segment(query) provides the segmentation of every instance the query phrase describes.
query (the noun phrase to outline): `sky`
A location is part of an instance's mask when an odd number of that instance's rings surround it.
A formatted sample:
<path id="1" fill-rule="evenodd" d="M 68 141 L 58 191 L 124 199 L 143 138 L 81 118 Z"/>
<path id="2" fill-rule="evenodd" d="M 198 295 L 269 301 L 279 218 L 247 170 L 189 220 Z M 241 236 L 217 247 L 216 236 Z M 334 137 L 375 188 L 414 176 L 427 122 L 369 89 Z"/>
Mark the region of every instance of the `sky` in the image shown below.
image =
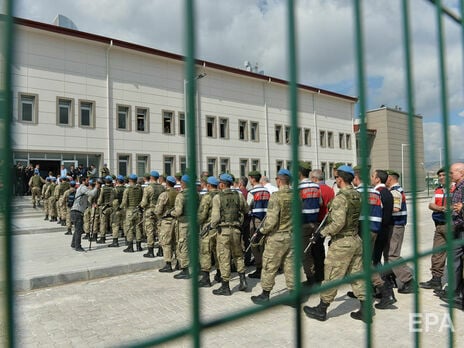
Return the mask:
<path id="1" fill-rule="evenodd" d="M 423 116 L 425 162 L 439 161 L 443 140 L 443 109 L 447 111 L 450 158 L 464 159 L 460 149 L 464 149 L 463 59 L 463 39 L 459 25 L 448 18 L 443 18 L 443 24 L 447 99 L 446 108 L 442 106 L 436 8 L 427 0 L 411 0 L 409 5 L 410 19 L 414 112 Z M 269 76 L 288 79 L 287 1 L 280 0 L 196 0 L 195 4 L 197 45 L 197 58 L 216 63 L 243 69 L 246 60 Z M 72 20 L 79 30 L 139 44 L 174 53 L 184 54 L 183 21 L 185 0 L 16 0 L 14 12 L 16 17 L 51 23 L 57 14 L 63 14 Z M 296 8 L 298 76 L 298 83 L 358 97 L 356 68 L 353 0 L 295 0 Z M 366 76 L 367 94 L 366 101 L 367 109 L 374 109 L 384 105 L 408 110 L 405 72 L 404 45 L 402 30 L 403 19 L 400 0 L 370 0 L 362 2 L 364 37 L 364 69 Z M 442 3 L 459 15 L 458 0 L 443 0 Z"/>

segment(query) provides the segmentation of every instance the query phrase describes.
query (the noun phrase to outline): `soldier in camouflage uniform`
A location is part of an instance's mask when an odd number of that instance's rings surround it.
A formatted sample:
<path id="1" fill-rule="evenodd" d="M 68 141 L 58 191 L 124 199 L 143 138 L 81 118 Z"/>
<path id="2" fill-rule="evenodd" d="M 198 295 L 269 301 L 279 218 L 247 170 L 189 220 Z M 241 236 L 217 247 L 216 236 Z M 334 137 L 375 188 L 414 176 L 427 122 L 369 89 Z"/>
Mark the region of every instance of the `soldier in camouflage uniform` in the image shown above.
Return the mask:
<path id="1" fill-rule="evenodd" d="M 42 188 L 42 200 L 43 198 L 45 216 L 44 220 L 46 221 L 48 220 L 50 211 L 49 206 L 49 188 L 51 184 L 51 177 L 47 177 L 46 180 L 45 184 Z"/>
<path id="2" fill-rule="evenodd" d="M 96 240 L 96 236 L 95 232 L 98 231 L 99 221 L 99 216 L 97 208 L 96 203 L 98 199 L 100 188 L 100 183 L 93 179 L 88 180 L 90 192 L 87 197 L 88 201 L 88 206 L 85 211 L 83 217 L 83 227 L 85 234 L 84 239 L 89 239 L 91 233 L 93 240 Z"/>
<path id="3" fill-rule="evenodd" d="M 165 191 L 165 189 L 162 185 L 158 183 L 159 172 L 154 170 L 150 172 L 150 180 L 147 187 L 143 191 L 143 196 L 140 205 L 144 210 L 144 228 L 147 238 L 147 242 L 148 252 L 142 256 L 152 258 L 156 257 L 154 254 L 155 238 L 157 235 L 157 220 L 155 212 L 156 203 L 161 193 Z"/>
<path id="4" fill-rule="evenodd" d="M 58 185 L 56 183 L 56 177 L 52 177 L 51 180 L 51 185 L 50 185 L 46 194 L 49 198 L 48 199 L 50 218 L 50 222 L 55 222 L 58 220 L 57 219 L 56 198 L 54 192 L 56 189 Z"/>
<path id="5" fill-rule="evenodd" d="M 131 174 L 129 177 L 129 185 L 124 192 L 120 208 L 126 209 L 126 212 L 124 224 L 124 230 L 127 240 L 127 248 L 122 251 L 127 252 L 134 252 L 133 248 L 134 232 L 135 229 L 135 235 L 137 251 L 141 251 L 143 250 L 141 245 L 143 236 L 140 222 L 141 220 L 141 209 L 139 205 L 141 201 L 143 193 L 141 186 L 137 184 L 137 175 Z"/>
<path id="6" fill-rule="evenodd" d="M 67 177 L 63 177 L 59 180 L 61 180 L 60 184 L 58 186 L 55 190 L 56 203 L 57 207 L 57 211 L 59 219 L 58 224 L 61 224 L 61 226 L 66 226 L 66 208 L 64 204 L 63 206 L 63 199 L 64 192 L 66 192 L 70 187 L 70 185 Z"/>
<path id="7" fill-rule="evenodd" d="M 211 255 L 213 254 L 216 261 L 216 266 L 218 265 L 216 248 L 217 242 L 217 230 L 211 228 L 212 199 L 220 192 L 218 191 L 219 180 L 213 176 L 209 176 L 206 181 L 207 182 L 206 187 L 208 191 L 207 193 L 202 195 L 198 211 L 198 222 L 201 227 L 200 240 L 200 259 L 201 275 L 202 277 L 199 282 L 199 287 L 210 287 L 211 285 L 209 273 L 211 272 L 212 264 L 212 259 Z"/>
<path id="8" fill-rule="evenodd" d="M 45 182 L 43 178 L 41 178 L 39 174 L 40 174 L 38 169 L 34 169 L 34 174 L 30 179 L 28 184 L 29 186 L 31 191 L 32 197 L 33 208 L 36 208 L 36 203 L 40 202 L 41 190 L 42 186 Z"/>
<path id="9" fill-rule="evenodd" d="M 354 171 L 352 167 L 343 165 L 337 168 L 337 172 L 335 178 L 339 191 L 336 196 L 329 205 L 329 214 L 327 218 L 327 222 L 321 231 L 321 236 L 324 237 L 330 236 L 331 241 L 325 261 L 325 278 L 322 285 L 332 281 L 341 279 L 348 275 L 361 272 L 362 270 L 362 242 L 358 232 L 358 228 L 361 206 L 361 198 L 359 192 L 356 191 L 351 184 L 354 177 Z M 304 306 L 303 310 L 308 317 L 322 321 L 327 320 L 327 309 L 337 294 L 337 288 L 331 288 L 320 292 L 320 304 L 315 307 Z M 353 319 L 362 320 L 366 322 L 368 319 L 365 311 L 364 304 L 366 297 L 364 280 L 357 279 L 350 282 L 355 295 L 361 302 L 361 308 L 359 311 L 350 313 Z"/>
<path id="10" fill-rule="evenodd" d="M 104 179 L 105 183 L 100 192 L 97 202 L 98 207 L 99 211 L 100 220 L 99 239 L 97 240 L 97 244 L 105 244 L 106 240 L 106 235 L 108 227 L 110 223 L 112 212 L 112 205 L 114 198 L 114 190 L 112 184 L 113 180 L 111 176 L 107 175 Z"/>
<path id="11" fill-rule="evenodd" d="M 181 270 L 178 274 L 174 275 L 175 279 L 190 279 L 189 265 L 188 234 L 187 196 L 188 198 L 189 192 L 187 185 L 190 179 L 188 175 L 183 175 L 181 178 L 181 190 L 175 199 L 174 208 L 171 213 L 172 216 L 176 218 L 176 237 L 177 245 L 176 252 L 178 260 L 180 264 Z M 192 197 L 189 199 L 198 199 L 198 192 L 192 192 Z"/>
<path id="12" fill-rule="evenodd" d="M 66 223 L 67 231 L 64 235 L 72 235 L 71 209 L 72 205 L 72 203 L 70 207 L 69 204 L 69 197 L 71 193 L 75 193 L 76 189 L 75 190 L 76 183 L 73 179 L 69 184 L 70 184 L 70 188 L 64 192 L 62 199 L 62 204 L 64 205 L 65 215 L 64 220 L 65 218 Z"/>
<path id="13" fill-rule="evenodd" d="M 123 218 L 125 215 L 125 211 L 120 208 L 120 204 L 122 203 L 122 200 L 125 189 L 124 177 L 122 175 L 118 175 L 116 182 L 116 186 L 113 189 L 113 196 L 114 198 L 112 204 L 112 211 L 111 222 L 112 236 L 113 242 L 107 246 L 110 247 L 119 247 L 118 239 L 119 237 L 119 230 L 123 228 Z"/>
<path id="14" fill-rule="evenodd" d="M 222 280 L 221 288 L 213 290 L 213 294 L 229 296 L 231 292 L 229 285 L 231 270 L 231 266 L 230 261 L 232 257 L 236 264 L 237 272 L 239 273 L 240 281 L 239 290 L 244 292 L 247 288 L 247 284 L 245 276 L 245 272 L 244 255 L 241 243 L 241 227 L 243 223 L 244 217 L 248 212 L 248 206 L 243 195 L 240 191 L 236 191 L 230 190 L 234 180 L 230 174 L 222 174 L 220 177 L 220 188 L 223 190 L 213 198 L 211 220 L 211 227 L 218 230 L 217 241 L 217 251 Z"/>
<path id="15" fill-rule="evenodd" d="M 176 249 L 176 243 L 174 230 L 175 226 L 175 219 L 172 217 L 171 212 L 173 210 L 175 201 L 178 194 L 178 191 L 173 188 L 176 183 L 176 179 L 172 176 L 168 176 L 166 179 L 166 191 L 160 194 L 155 209 L 155 213 L 158 219 L 159 223 L 158 229 L 159 233 L 159 242 L 163 252 L 163 256 L 166 263 L 164 267 L 158 270 L 161 272 L 172 272 L 173 251 Z"/>
<path id="16" fill-rule="evenodd" d="M 287 289 L 292 292 L 294 285 L 294 277 L 293 273 L 294 253 L 292 246 L 292 235 L 291 208 L 292 192 L 289 187 L 290 183 L 290 172 L 286 169 L 280 169 L 277 175 L 277 183 L 279 190 L 271 195 L 267 209 L 267 216 L 266 220 L 258 233 L 262 234 L 262 238 L 266 237 L 265 246 L 263 254 L 263 266 L 261 276 L 261 285 L 263 290 L 261 294 L 257 296 L 252 296 L 251 299 L 255 304 L 262 304 L 268 302 L 270 293 L 275 283 L 275 278 L 280 266 L 283 265 Z"/>

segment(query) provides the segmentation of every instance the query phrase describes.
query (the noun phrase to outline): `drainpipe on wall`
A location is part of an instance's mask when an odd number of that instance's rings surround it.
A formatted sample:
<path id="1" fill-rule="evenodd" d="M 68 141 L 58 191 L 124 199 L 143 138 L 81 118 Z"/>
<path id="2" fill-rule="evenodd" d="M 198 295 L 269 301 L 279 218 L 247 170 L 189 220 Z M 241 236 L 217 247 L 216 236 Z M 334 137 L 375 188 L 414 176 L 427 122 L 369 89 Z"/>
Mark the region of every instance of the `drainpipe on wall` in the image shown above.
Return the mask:
<path id="1" fill-rule="evenodd" d="M 268 114 L 267 97 L 266 88 L 266 84 L 267 83 L 263 82 L 263 87 L 264 105 L 264 109 L 265 133 L 266 131 L 265 138 L 266 153 L 267 171 L 266 175 L 269 179 L 271 177 L 270 168 L 270 155 L 269 140 L 269 136 L 270 132 L 269 131 Z M 268 83 L 269 86 L 271 83 L 271 78 L 269 78 Z"/>
<path id="2" fill-rule="evenodd" d="M 315 133 L 314 137 L 315 141 L 316 159 L 316 164 L 315 168 L 320 169 L 319 156 L 319 142 L 318 135 L 319 137 L 318 130 L 317 122 L 316 107 L 316 101 L 317 99 L 315 94 L 313 94 L 313 116 Z M 318 95 L 320 92 L 321 91 L 318 91 Z"/>
<path id="3" fill-rule="evenodd" d="M 110 87 L 110 76 L 109 57 L 110 51 L 113 46 L 113 40 L 111 40 L 106 52 L 106 77 L 107 99 L 107 141 L 108 141 L 107 145 L 108 167 L 112 173 L 117 174 L 116 168 L 114 166 L 115 161 L 113 151 L 114 153 L 113 138 L 113 120 L 111 116 L 112 94 Z M 103 162 L 105 162 L 105 156 L 103 156 Z"/>

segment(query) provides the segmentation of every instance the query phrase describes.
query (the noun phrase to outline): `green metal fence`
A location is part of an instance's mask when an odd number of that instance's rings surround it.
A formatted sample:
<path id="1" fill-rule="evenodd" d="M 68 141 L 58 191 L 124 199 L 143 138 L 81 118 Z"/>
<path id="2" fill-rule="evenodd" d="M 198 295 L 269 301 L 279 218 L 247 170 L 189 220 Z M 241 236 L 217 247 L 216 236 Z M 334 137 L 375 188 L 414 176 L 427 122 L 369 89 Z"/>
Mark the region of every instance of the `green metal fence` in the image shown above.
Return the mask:
<path id="1" fill-rule="evenodd" d="M 0 4 L 3 11 L 0 24 L 1 31 L 0 106 L 0 161 L 1 165 L 0 178 L 0 203 L 1 215 L 0 236 L 2 240 L 1 258 L 3 267 L 1 277 L 5 285 L 2 292 L 3 308 L 0 337 L 3 337 L 3 346 L 16 347 L 13 280 L 14 259 L 12 254 L 13 246 L 11 216 L 11 188 L 12 183 L 10 172 L 12 166 L 10 126 L 13 118 L 12 114 L 11 67 L 13 62 L 12 49 L 14 41 L 14 31 L 12 18 L 13 0 L 2 0 Z M 176 329 L 163 336 L 155 337 L 137 345 L 141 347 L 158 345 L 183 337 L 190 336 L 194 347 L 201 347 L 202 330 L 225 324 L 269 309 L 285 303 L 297 303 L 310 291 L 301 287 L 300 275 L 302 248 L 298 242 L 301 238 L 301 215 L 300 202 L 297 190 L 293 194 L 292 211 L 297 213 L 293 214 L 295 263 L 294 273 L 296 288 L 292 294 L 274 299 L 265 307 L 251 305 L 247 309 L 229 314 L 214 320 L 202 320 L 199 294 L 197 282 L 199 272 L 197 252 L 190 254 L 192 268 L 191 293 L 191 322 L 187 327 Z M 185 44 L 185 75 L 187 92 L 188 162 L 188 175 L 196 179 L 197 168 L 195 160 L 196 138 L 195 96 L 196 92 L 195 66 L 196 48 L 196 20 L 194 0 L 184 0 Z M 369 182 L 367 159 L 366 107 L 367 93 L 365 67 L 363 1 L 353 0 L 357 75 L 356 79 L 359 94 L 361 162 L 363 182 Z M 298 148 L 298 127 L 297 58 L 295 1 L 287 0 L 288 87 L 291 115 L 292 163 L 297 163 L 299 159 Z M 462 20 L 464 8 L 464 0 L 460 0 L 461 10 L 460 17 L 442 5 L 441 1 L 427 0 L 435 6 L 438 35 L 440 86 L 440 95 L 445 155 L 444 159 L 445 167 L 449 169 L 450 159 L 449 155 L 448 114 L 445 57 L 446 53 L 443 26 L 444 17 L 450 19 L 464 31 Z M 413 262 L 415 273 L 418 274 L 418 262 L 421 257 L 426 257 L 435 252 L 446 248 L 448 255 L 448 274 L 453 274 L 452 249 L 463 241 L 452 241 L 451 216 L 447 216 L 448 225 L 447 236 L 448 242 L 445 248 L 434 249 L 418 253 L 417 190 L 415 167 L 415 144 L 411 140 L 409 148 L 413 198 L 410 213 L 413 229 L 414 257 L 404 259 L 401 263 Z M 402 29 L 404 48 L 405 81 L 407 86 L 408 124 L 409 139 L 415 139 L 413 122 L 415 101 L 412 71 L 410 18 L 409 0 L 401 0 L 402 10 Z M 369 284 L 371 277 L 371 256 L 368 220 L 363 220 L 363 245 L 365 253 L 363 263 L 365 272 L 328 284 L 311 292 L 317 292 L 332 287 L 347 283 L 356 278 L 362 278 Z M 189 214 L 190 231 L 189 236 L 190 250 L 197 250 L 199 246 L 197 214 Z M 303 347 L 301 306 L 295 306 L 295 346 Z M 418 294 L 418 285 L 415 281 L 414 312 L 419 314 L 421 306 Z M 366 345 L 370 347 L 373 343 L 371 324 L 366 327 Z M 367 292 L 369 315 L 372 316 L 372 289 L 368 285 Z M 196 212 L 198 207 L 196 199 L 189 199 L 188 212 Z M 419 347 L 421 343 L 421 334 L 417 331 L 414 335 L 414 346 Z M 455 342 L 451 328 L 448 332 L 448 346 L 453 347 Z M 392 263 L 378 268 L 379 272 L 388 270 L 400 263 Z M 363 214 L 368 213 L 366 190 L 363 199 Z M 298 177 L 298 166 L 292 166 L 292 177 Z M 190 192 L 195 192 L 195 180 L 190 180 Z M 448 287 L 454 288 L 452 276 Z M 452 319 L 454 314 L 450 308 L 449 313 Z M 447 182 L 448 188 L 450 183 L 448 177 Z"/>

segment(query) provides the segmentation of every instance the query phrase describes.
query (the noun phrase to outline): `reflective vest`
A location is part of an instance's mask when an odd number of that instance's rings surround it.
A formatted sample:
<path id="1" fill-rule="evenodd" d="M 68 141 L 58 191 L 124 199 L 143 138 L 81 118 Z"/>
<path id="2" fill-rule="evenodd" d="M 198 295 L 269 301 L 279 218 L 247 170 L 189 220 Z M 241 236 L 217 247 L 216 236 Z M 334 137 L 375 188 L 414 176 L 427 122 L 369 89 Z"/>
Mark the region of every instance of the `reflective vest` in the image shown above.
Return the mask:
<path id="1" fill-rule="evenodd" d="M 407 221 L 407 216 L 406 197 L 402 187 L 398 185 L 394 186 L 389 190 L 394 191 L 398 191 L 401 195 L 402 199 L 401 200 L 401 206 L 400 211 L 397 212 L 393 212 L 392 217 L 394 226 L 395 225 L 406 225 Z"/>
<path id="2" fill-rule="evenodd" d="M 264 187 L 260 186 L 261 187 L 257 187 L 250 189 L 249 193 L 253 195 L 253 205 L 251 209 L 251 215 L 261 220 L 265 217 L 267 211 L 268 203 L 270 198 L 270 194 L 268 190 Z"/>
<path id="3" fill-rule="evenodd" d="M 319 185 L 315 183 L 308 181 L 304 181 L 299 184 L 299 189 L 300 197 L 302 201 L 302 224 L 317 222 L 320 209 L 321 191 Z"/>
<path id="4" fill-rule="evenodd" d="M 444 188 L 440 186 L 440 187 L 436 188 L 434 192 L 434 203 L 438 206 L 445 206 L 446 204 L 446 194 Z M 445 213 L 443 212 L 433 212 L 432 215 L 432 219 L 436 222 L 444 223 L 446 220 Z"/>
<path id="5" fill-rule="evenodd" d="M 369 227 L 370 231 L 376 233 L 380 231 L 382 223 L 382 210 L 383 210 L 380 193 L 373 188 L 369 187 L 367 189 L 368 193 L 369 215 L 369 220 L 370 222 Z M 364 192 L 364 187 L 359 187 L 355 189 L 361 194 L 361 200 L 362 198 L 362 192 Z M 362 214 L 359 219 L 360 221 L 364 220 L 364 216 Z"/>

